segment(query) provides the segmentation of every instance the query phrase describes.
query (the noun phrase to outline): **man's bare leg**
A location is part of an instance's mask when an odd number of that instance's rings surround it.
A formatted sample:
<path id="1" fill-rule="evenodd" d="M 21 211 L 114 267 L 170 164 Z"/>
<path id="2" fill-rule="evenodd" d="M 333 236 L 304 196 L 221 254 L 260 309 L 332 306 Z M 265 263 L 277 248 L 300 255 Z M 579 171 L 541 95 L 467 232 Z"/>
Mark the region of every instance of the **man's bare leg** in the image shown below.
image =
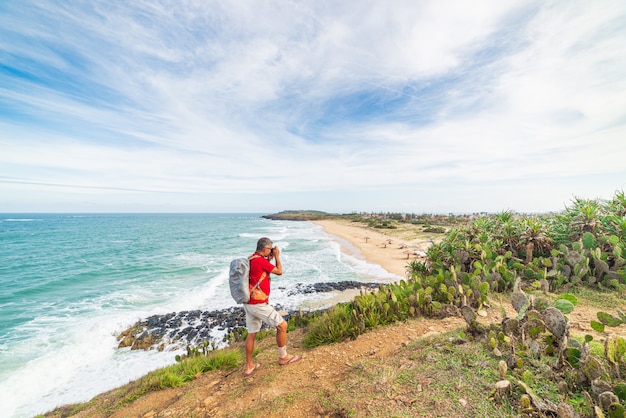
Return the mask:
<path id="1" fill-rule="evenodd" d="M 301 357 L 287 354 L 286 345 L 286 333 L 288 325 L 286 321 L 284 321 L 276 327 L 277 331 L 276 337 L 276 341 L 278 349 L 279 365 L 283 365 L 298 361 Z"/>
<path id="2" fill-rule="evenodd" d="M 246 369 L 246 375 L 251 374 L 255 370 L 256 366 L 253 360 L 253 355 L 255 343 L 256 333 L 248 333 L 245 343 L 246 361 L 247 366 Z"/>

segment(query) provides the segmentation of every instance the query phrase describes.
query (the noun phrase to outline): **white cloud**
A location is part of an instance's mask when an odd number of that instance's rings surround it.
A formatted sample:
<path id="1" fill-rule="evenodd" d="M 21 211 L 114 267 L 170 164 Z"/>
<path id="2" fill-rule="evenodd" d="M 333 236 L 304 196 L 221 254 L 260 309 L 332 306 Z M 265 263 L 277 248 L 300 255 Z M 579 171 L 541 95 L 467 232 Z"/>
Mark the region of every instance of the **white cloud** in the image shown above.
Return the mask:
<path id="1" fill-rule="evenodd" d="M 183 3 L 153 2 L 93 3 L 80 10 L 75 3 L 6 4 L 0 18 L 0 40 L 10 82 L 0 84 L 0 107 L 11 106 L 12 112 L 2 117 L 0 168 L 0 191 L 8 196 L 42 184 L 76 186 L 81 192 L 126 189 L 150 191 L 136 196 L 136 204 L 171 204 L 169 193 L 188 194 L 179 210 L 221 210 L 216 201 L 206 204 L 206 193 L 232 194 L 231 209 L 252 193 L 264 194 L 284 203 L 286 193 L 310 192 L 325 209 L 322 197 L 352 189 L 362 205 L 381 205 L 376 198 L 386 187 L 388 204 L 422 210 L 426 202 L 408 203 L 406 196 L 427 192 L 444 212 L 464 210 L 454 198 L 440 198 L 434 187 L 449 191 L 471 187 L 488 190 L 481 201 L 487 211 L 538 189 L 535 178 L 543 179 L 546 191 L 558 184 L 568 196 L 591 190 L 580 174 L 592 179 L 607 177 L 609 191 L 625 187 L 626 80 L 625 5 L 621 2 L 556 1 L 552 2 L 372 2 L 261 3 L 191 1 Z M 533 209 L 560 209 L 563 195 L 547 192 L 544 200 Z M 515 184 L 515 192 L 489 195 L 490 184 Z M 20 192 L 10 208 L 30 208 Z M 354 201 L 332 201 L 333 206 L 354 210 Z M 22 183 L 1 181 L 18 177 Z"/>

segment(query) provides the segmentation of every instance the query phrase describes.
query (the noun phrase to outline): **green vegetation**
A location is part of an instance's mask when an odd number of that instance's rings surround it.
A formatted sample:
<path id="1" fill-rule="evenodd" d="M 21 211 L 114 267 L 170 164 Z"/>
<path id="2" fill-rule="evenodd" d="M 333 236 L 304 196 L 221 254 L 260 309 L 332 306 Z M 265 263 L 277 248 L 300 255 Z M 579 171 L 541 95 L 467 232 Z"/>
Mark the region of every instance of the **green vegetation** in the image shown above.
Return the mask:
<path id="1" fill-rule="evenodd" d="M 327 403 L 326 410 L 337 411 L 336 416 L 408 417 L 465 416 L 499 418 L 505 416 L 515 416 L 515 410 L 508 405 L 497 405 L 487 397 L 498 374 L 498 361 L 484 345 L 463 343 L 457 331 L 416 340 L 402 348 L 393 356 L 382 361 L 365 359 L 352 365 L 352 371 L 337 390 L 322 394 Z"/>
<path id="2" fill-rule="evenodd" d="M 489 283 L 491 291 L 501 292 L 510 290 L 518 277 L 525 281 L 540 282 L 554 291 L 574 285 L 583 285 L 601 289 L 616 290 L 622 294 L 626 292 L 625 254 L 626 246 L 626 198 L 623 192 L 618 192 L 612 200 L 604 203 L 576 198 L 574 205 L 561 214 L 537 216 L 519 215 L 509 212 L 475 218 L 469 225 L 451 229 L 442 241 L 430 247 L 428 251 L 431 272 L 436 274 L 454 271 L 464 284 L 475 280 Z"/>
<path id="3" fill-rule="evenodd" d="M 407 281 L 386 285 L 371 293 L 362 293 L 351 302 L 333 307 L 310 324 L 303 343 L 310 347 L 354 338 L 370 329 L 417 316 L 444 316 L 460 311 L 468 325 L 469 341 L 485 341 L 495 357 L 508 359 L 499 361 L 501 386 L 494 390 L 493 399 L 505 405 L 513 405 L 523 413 L 538 414 L 577 413 L 586 416 L 601 416 L 602 410 L 611 417 L 623 418 L 626 401 L 626 338 L 613 336 L 606 338 L 602 357 L 598 356 L 589 334 L 582 343 L 570 337 L 566 314 L 572 313 L 577 303 L 576 292 L 586 288 L 607 292 L 607 300 L 623 301 L 626 291 L 626 199 L 624 192 L 617 192 L 612 200 L 604 202 L 577 198 L 563 213 L 547 215 L 520 215 L 510 212 L 475 217 L 470 223 L 452 228 L 442 240 L 428 248 L 428 263 L 411 262 L 407 266 Z M 476 321 L 490 295 L 511 291 L 511 302 L 518 313 L 517 318 L 506 318 L 502 323 L 488 328 Z M 626 323 L 626 315 L 616 307 L 616 315 L 601 311 L 590 326 L 597 332 Z M 548 292 L 570 291 L 551 301 Z"/>
<path id="4" fill-rule="evenodd" d="M 351 302 L 339 304 L 322 313 L 301 313 L 290 320 L 290 330 L 297 326 L 305 329 L 304 346 L 313 347 L 350 339 L 378 327 L 417 317 L 441 317 L 461 314 L 467 324 L 465 331 L 415 341 L 400 349 L 396 357 L 380 360 L 362 360 L 352 365 L 352 371 L 335 391 L 322 390 L 317 399 L 325 410 L 336 411 L 336 416 L 431 416 L 439 410 L 463 416 L 471 412 L 472 416 L 538 416 L 626 417 L 626 339 L 619 335 L 608 335 L 608 330 L 626 325 L 626 314 L 622 311 L 626 294 L 626 195 L 618 191 L 610 201 L 600 201 L 576 198 L 562 214 L 524 215 L 508 211 L 493 215 L 449 216 L 382 214 L 375 216 L 370 214 L 330 215 L 308 211 L 281 214 L 295 220 L 307 220 L 339 217 L 378 228 L 400 229 L 403 223 L 417 224 L 436 233 L 445 230 L 447 234 L 428 248 L 426 262 L 414 260 L 407 263 L 407 279 L 381 287 L 374 292 L 363 292 Z M 116 391 L 109 401 L 100 402 L 99 408 L 113 411 L 150 391 L 179 386 L 208 370 L 237 368 L 244 362 L 240 349 L 212 350 L 206 344 L 189 350 L 177 364 L 154 372 Z M 575 311 L 580 299 L 601 310 L 589 326 L 596 334 L 575 338 L 570 336 L 567 315 Z M 497 299 L 510 301 L 516 313 L 512 318 L 506 317 L 504 308 L 502 323 L 487 325 L 479 323 L 487 305 Z M 88 403 L 59 408 L 56 415 L 69 416 L 94 406 Z M 229 335 L 231 341 L 241 342 L 246 337 L 244 332 Z M 296 401 L 302 394 L 294 393 L 291 399 Z"/>
<path id="5" fill-rule="evenodd" d="M 520 282 L 531 288 L 553 291 L 586 286 L 602 290 L 612 290 L 623 296 L 626 292 L 626 278 L 624 254 L 626 247 L 626 197 L 619 191 L 612 200 L 604 203 L 576 198 L 573 206 L 560 215 L 527 216 L 506 212 L 494 215 L 477 217 L 467 225 L 453 228 L 441 241 L 428 249 L 428 263 L 412 261 L 407 265 L 408 280 L 384 286 L 377 292 L 363 293 L 351 302 L 335 306 L 310 327 L 305 343 L 312 346 L 353 338 L 369 329 L 415 316 L 444 316 L 447 310 L 468 306 L 480 310 L 491 292 L 504 292 L 513 290 L 515 283 Z"/>

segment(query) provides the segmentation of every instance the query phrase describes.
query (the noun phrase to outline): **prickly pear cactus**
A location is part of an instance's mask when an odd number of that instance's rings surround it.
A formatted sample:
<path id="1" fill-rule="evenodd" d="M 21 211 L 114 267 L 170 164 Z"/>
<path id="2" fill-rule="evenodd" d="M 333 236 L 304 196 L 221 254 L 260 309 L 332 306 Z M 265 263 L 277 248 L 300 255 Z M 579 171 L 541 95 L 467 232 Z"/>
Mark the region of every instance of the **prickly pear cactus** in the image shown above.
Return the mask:
<path id="1" fill-rule="evenodd" d="M 501 379 L 505 379 L 506 377 L 508 367 L 506 362 L 504 360 L 500 360 L 498 364 L 498 368 L 499 374 Z"/>
<path id="2" fill-rule="evenodd" d="M 563 402 L 558 405 L 557 409 L 558 417 L 561 418 L 578 418 L 580 417 L 576 412 L 573 406 L 564 402 Z"/>
<path id="3" fill-rule="evenodd" d="M 529 304 L 529 300 L 527 296 L 524 292 L 517 290 L 519 291 L 514 291 L 511 295 L 511 302 L 514 309 L 519 313 L 525 305 Z"/>
<path id="4" fill-rule="evenodd" d="M 614 375 L 619 377 L 620 373 L 619 370 L 621 365 L 626 364 L 626 339 L 614 335 L 608 337 L 605 342 L 605 349 L 604 353 L 606 358 L 614 369 Z"/>
<path id="5" fill-rule="evenodd" d="M 469 326 L 472 326 L 474 322 L 475 318 L 475 314 L 472 308 L 466 305 L 461 307 L 461 313 L 464 319 Z"/>
<path id="6" fill-rule="evenodd" d="M 602 380 L 596 379 L 591 382 L 591 387 L 592 395 L 597 398 L 601 394 L 605 392 L 612 392 L 612 388 L 611 384 Z"/>
<path id="7" fill-rule="evenodd" d="M 550 304 L 549 300 L 544 297 L 536 297 L 533 306 L 537 311 L 541 312 L 545 310 L 546 308 L 550 306 Z"/>
<path id="8" fill-rule="evenodd" d="M 577 265 L 582 259 L 582 255 L 580 253 L 571 251 L 567 254 L 566 259 L 569 265 L 573 267 Z"/>
<path id="9" fill-rule="evenodd" d="M 579 350 L 582 350 L 582 345 L 577 339 L 573 338 L 568 338 L 567 345 L 567 347 L 575 348 Z"/>
<path id="10" fill-rule="evenodd" d="M 626 410 L 623 405 L 622 405 L 618 403 L 614 403 L 609 406 L 608 411 L 608 417 L 611 418 L 622 418 L 626 417 Z"/>
<path id="11" fill-rule="evenodd" d="M 598 397 L 598 403 L 599 403 L 603 410 L 608 410 L 610 405 L 615 404 L 619 404 L 619 400 L 617 396 L 613 393 L 609 391 L 601 393 Z"/>
<path id="12" fill-rule="evenodd" d="M 614 393 L 617 395 L 621 402 L 625 402 L 626 400 L 626 383 L 620 383 L 616 385 L 614 389 Z"/>
<path id="13" fill-rule="evenodd" d="M 589 381 L 592 381 L 599 378 L 605 373 L 604 368 L 599 360 L 593 356 L 589 356 L 584 362 L 581 362 L 580 370 Z"/>
<path id="14" fill-rule="evenodd" d="M 518 319 L 516 318 L 508 318 L 503 321 L 503 330 L 504 334 L 510 337 L 520 338 L 520 323 Z"/>
<path id="15" fill-rule="evenodd" d="M 542 333 L 544 332 L 546 328 L 544 322 L 539 319 L 535 318 L 527 321 L 523 326 L 523 330 L 524 338 L 527 339 L 529 338 L 534 340 Z"/>
<path id="16" fill-rule="evenodd" d="M 569 323 L 561 311 L 553 307 L 549 307 L 543 312 L 544 318 L 544 322 L 546 327 L 557 339 L 557 341 L 561 341 L 568 333 L 568 329 Z"/>
<path id="17" fill-rule="evenodd" d="M 600 259 L 596 259 L 594 260 L 596 271 L 598 271 L 605 274 L 609 273 L 609 268 L 608 264 L 604 261 Z"/>

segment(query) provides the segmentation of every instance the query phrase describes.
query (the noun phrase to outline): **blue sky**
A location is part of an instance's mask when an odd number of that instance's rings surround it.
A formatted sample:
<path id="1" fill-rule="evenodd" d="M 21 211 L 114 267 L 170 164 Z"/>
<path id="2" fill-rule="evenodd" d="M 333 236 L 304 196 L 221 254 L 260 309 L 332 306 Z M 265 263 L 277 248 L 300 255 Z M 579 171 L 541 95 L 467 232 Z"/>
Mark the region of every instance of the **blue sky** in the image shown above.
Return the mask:
<path id="1" fill-rule="evenodd" d="M 0 1 L 0 212 L 275 212 L 286 209 L 314 209 L 332 212 L 373 211 L 435 213 L 515 210 L 519 212 L 560 211 L 576 197 L 608 199 L 626 186 L 626 1 L 568 1 L 291 1 L 55 1 Z"/>

